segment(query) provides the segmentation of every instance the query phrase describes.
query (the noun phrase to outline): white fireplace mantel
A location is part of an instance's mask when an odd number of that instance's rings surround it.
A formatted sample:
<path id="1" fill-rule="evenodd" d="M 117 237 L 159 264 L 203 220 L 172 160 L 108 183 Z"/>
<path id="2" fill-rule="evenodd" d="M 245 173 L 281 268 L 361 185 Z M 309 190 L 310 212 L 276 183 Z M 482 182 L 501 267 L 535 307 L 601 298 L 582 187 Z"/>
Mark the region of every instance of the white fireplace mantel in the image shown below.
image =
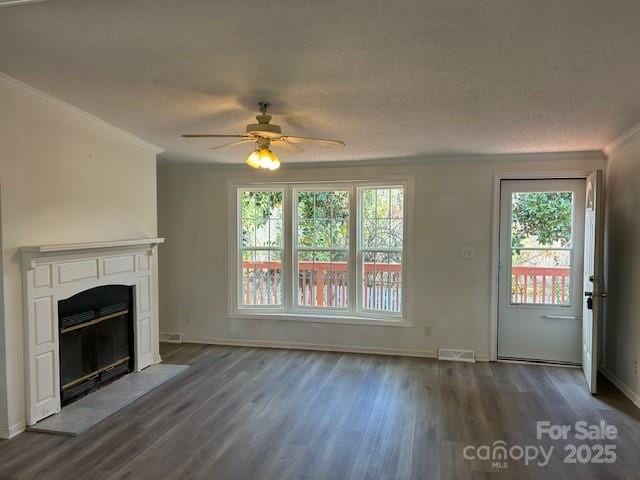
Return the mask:
<path id="1" fill-rule="evenodd" d="M 134 286 L 135 319 L 134 324 L 135 366 L 137 371 L 161 360 L 159 354 L 157 246 L 164 242 L 164 238 L 144 238 L 128 240 L 21 247 L 22 261 L 25 328 L 27 423 L 31 425 L 61 409 L 58 320 L 58 301 L 95 287 L 112 284 Z"/>
<path id="2" fill-rule="evenodd" d="M 21 247 L 21 251 L 24 253 L 40 253 L 59 252 L 85 250 L 98 249 L 104 249 L 122 247 L 138 246 L 143 245 L 153 246 L 164 243 L 164 238 L 143 238 L 141 239 L 135 239 L 112 241 L 94 242 L 59 244 Z"/>

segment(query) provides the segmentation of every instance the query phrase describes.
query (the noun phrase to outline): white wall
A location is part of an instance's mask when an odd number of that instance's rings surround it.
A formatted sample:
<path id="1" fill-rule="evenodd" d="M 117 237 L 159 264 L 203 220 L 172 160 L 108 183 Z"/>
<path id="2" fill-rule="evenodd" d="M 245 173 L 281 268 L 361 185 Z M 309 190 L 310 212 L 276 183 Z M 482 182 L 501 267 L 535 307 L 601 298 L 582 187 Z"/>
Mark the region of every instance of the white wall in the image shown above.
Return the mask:
<path id="1" fill-rule="evenodd" d="M 167 244 L 160 247 L 160 331 L 184 333 L 186 340 L 239 342 L 279 345 L 302 344 L 359 350 L 392 351 L 431 355 L 440 347 L 469 348 L 487 360 L 490 353 L 490 316 L 493 184 L 495 172 L 519 171 L 588 170 L 605 167 L 604 157 L 591 154 L 536 156 L 482 158 L 459 161 L 430 163 L 423 161 L 389 163 L 365 166 L 287 168 L 285 164 L 278 173 L 253 172 L 246 168 L 163 166 L 158 169 L 159 233 L 167 238 Z M 414 293 L 409 300 L 409 320 L 415 325 L 411 328 L 311 323 L 258 319 L 227 319 L 227 241 L 227 180 L 266 179 L 293 181 L 370 178 L 381 174 L 409 175 L 415 177 L 414 260 L 411 265 L 414 273 Z M 462 246 L 472 246 L 476 251 L 474 260 L 461 260 L 459 253 Z M 427 324 L 432 327 L 432 337 L 424 336 L 424 328 Z"/>
<path id="2" fill-rule="evenodd" d="M 0 198 L 2 225 L 2 259 L 4 290 L 4 327 L 0 332 L 6 362 L 0 362 L 0 380 L 6 375 L 6 381 L 0 382 L 0 435 L 17 432 L 24 427 L 25 407 L 22 294 L 19 247 L 29 245 L 153 237 L 157 235 L 156 180 L 156 148 L 54 99 L 0 75 L 0 152 Z"/>
<path id="3" fill-rule="evenodd" d="M 606 220 L 606 249 L 605 260 L 608 297 L 605 302 L 604 349 L 604 371 L 620 388 L 640 406 L 640 377 L 634 371 L 634 362 L 640 362 L 640 132 L 632 139 L 614 151 L 609 158 L 607 170 Z"/>

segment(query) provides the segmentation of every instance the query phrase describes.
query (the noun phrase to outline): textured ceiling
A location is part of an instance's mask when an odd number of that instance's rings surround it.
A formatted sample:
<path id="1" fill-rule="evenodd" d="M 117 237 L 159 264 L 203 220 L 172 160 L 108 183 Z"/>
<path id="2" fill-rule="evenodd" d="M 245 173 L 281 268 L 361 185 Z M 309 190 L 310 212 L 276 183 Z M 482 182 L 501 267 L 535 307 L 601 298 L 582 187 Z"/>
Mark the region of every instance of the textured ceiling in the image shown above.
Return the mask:
<path id="1" fill-rule="evenodd" d="M 294 162 L 456 154 L 535 152 L 599 149 L 640 120 L 640 1 L 573 0 L 406 0 L 397 2 L 364 0 L 232 0 L 52 0 L 0 8 L 0 70 L 166 149 L 162 157 L 168 161 L 241 162 L 251 148 L 245 145 L 209 153 L 214 140 L 186 140 L 179 137 L 182 132 L 240 133 L 253 118 L 256 102 L 265 98 L 273 103 L 274 122 L 282 125 L 286 133 L 344 139 L 347 148 L 306 148 L 304 153 L 280 152 L 283 161 Z"/>

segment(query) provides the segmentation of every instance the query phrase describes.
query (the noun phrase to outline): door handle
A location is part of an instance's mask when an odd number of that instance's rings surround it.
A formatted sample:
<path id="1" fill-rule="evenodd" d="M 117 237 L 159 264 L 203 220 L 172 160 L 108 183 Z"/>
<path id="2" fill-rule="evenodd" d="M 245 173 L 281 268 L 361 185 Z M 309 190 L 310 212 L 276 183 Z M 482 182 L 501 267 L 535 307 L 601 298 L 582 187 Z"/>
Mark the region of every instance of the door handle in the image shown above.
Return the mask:
<path id="1" fill-rule="evenodd" d="M 585 291 L 584 294 L 584 295 L 587 299 L 586 304 L 587 302 L 587 309 L 589 310 L 593 310 L 593 292 L 589 291 Z"/>
<path id="2" fill-rule="evenodd" d="M 549 319 L 568 320 L 577 320 L 577 317 L 575 316 L 555 315 L 543 315 L 543 318 Z"/>

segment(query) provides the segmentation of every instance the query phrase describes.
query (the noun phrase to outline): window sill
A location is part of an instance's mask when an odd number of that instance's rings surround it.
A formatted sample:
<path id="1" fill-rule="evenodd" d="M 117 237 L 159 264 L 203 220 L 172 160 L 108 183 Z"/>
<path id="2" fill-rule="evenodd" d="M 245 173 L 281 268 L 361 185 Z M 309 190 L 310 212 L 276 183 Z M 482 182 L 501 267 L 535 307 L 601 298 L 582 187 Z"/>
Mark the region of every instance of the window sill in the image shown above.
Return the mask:
<path id="1" fill-rule="evenodd" d="M 290 321 L 304 323 L 341 324 L 358 325 L 394 327 L 413 327 L 412 323 L 404 319 L 380 318 L 359 316 L 339 315 L 330 315 L 298 313 L 269 313 L 245 311 L 238 311 L 228 314 L 228 318 L 235 319 L 258 320 L 267 320 Z"/>

